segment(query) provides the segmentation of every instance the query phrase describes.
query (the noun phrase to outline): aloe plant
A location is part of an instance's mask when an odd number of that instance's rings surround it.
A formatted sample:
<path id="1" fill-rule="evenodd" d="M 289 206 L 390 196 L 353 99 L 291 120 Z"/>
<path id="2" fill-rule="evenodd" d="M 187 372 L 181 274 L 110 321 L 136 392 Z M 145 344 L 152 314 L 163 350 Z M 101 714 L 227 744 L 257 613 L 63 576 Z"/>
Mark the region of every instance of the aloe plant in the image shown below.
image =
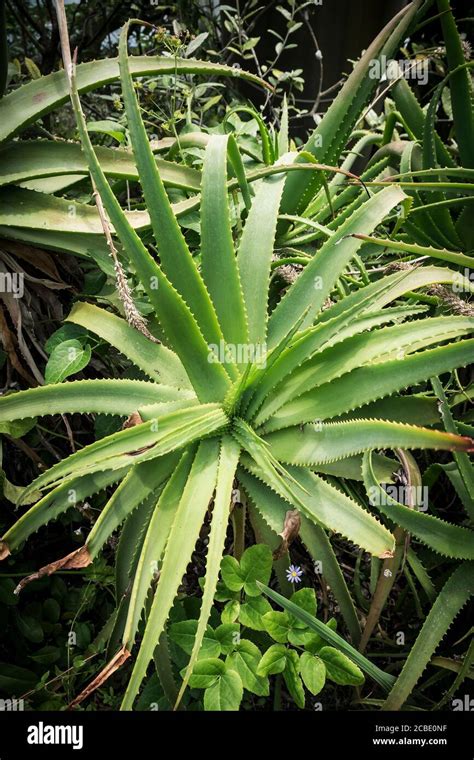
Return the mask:
<path id="1" fill-rule="evenodd" d="M 197 183 L 197 178 L 155 159 L 141 116 L 131 74 L 146 70 L 127 54 L 128 23 L 121 33 L 118 64 L 133 153 L 117 171 L 140 179 L 146 206 L 144 226 L 151 227 L 158 256 L 152 254 L 138 233 L 142 222 L 122 209 L 105 175 L 114 175 L 114 158 L 94 149 L 87 130 L 79 97 L 81 81 L 64 42 L 65 72 L 58 76 L 63 100 L 69 87 L 83 152 L 74 156 L 78 172 L 87 169 L 106 216 L 85 205 L 81 213 L 94 225 L 92 238 L 106 231 L 109 247 L 119 241 L 122 259 L 145 290 L 162 342 L 109 311 L 85 302 L 76 304 L 68 319 L 118 348 L 147 378 L 73 381 L 8 394 L 0 399 L 0 423 L 69 412 L 123 415 L 129 419 L 123 429 L 89 445 L 40 474 L 21 494 L 22 504 L 39 491 L 43 496 L 2 536 L 0 556 L 5 558 L 33 533 L 75 504 L 108 487 L 116 487 L 81 549 L 40 569 L 19 585 L 61 569 L 83 568 L 96 558 L 110 535 L 122 525 L 132 549 L 127 561 L 128 588 L 121 582 L 113 659 L 75 702 L 79 702 L 132 655 L 142 619 L 145 625 L 122 707 L 131 709 L 161 637 L 202 526 L 212 504 L 211 524 L 200 616 L 181 692 L 186 688 L 199 655 L 217 584 L 236 484 L 247 497 L 250 515 L 273 537 L 282 531 L 288 507 L 301 514 L 301 538 L 315 559 L 324 558 L 326 572 L 355 645 L 361 632 L 350 594 L 327 535 L 334 531 L 377 558 L 391 558 L 396 546 L 390 523 L 396 523 L 437 553 L 462 560 L 474 559 L 471 530 L 403 506 L 379 500 L 368 510 L 341 489 L 337 477 L 364 481 L 369 490 L 391 481 L 399 467 L 397 461 L 375 453 L 389 449 L 437 449 L 455 452 L 458 459 L 474 448 L 473 440 L 455 429 L 444 432 L 433 396 L 404 391 L 469 364 L 474 344 L 472 315 L 427 317 L 424 305 L 413 301 L 415 292 L 430 285 L 460 283 L 472 293 L 472 283 L 447 265 L 405 268 L 370 280 L 358 256 L 363 245 L 377 245 L 376 229 L 384 225 L 383 245 L 399 231 L 399 211 L 409 207 L 401 183 L 346 186 L 344 202 L 330 201 L 337 184 L 337 168 L 315 162 L 311 141 L 299 155 L 289 153 L 248 177 L 234 137 L 221 133 L 207 137 L 199 194 L 183 205 L 199 210 L 200 244 L 197 250 L 189 245 L 165 189 L 166 176 Z M 307 227 L 325 241 L 312 254 L 302 253 L 303 272 L 276 302 L 272 294 L 275 245 L 308 236 Z M 366 58 L 349 84 L 357 94 L 347 134 L 329 143 L 322 160 L 337 162 L 350 131 L 370 93 Z M 417 3 L 386 29 L 371 50 L 373 55 L 395 45 L 417 7 Z M 329 135 L 343 129 L 348 88 L 317 131 Z M 459 266 L 468 263 L 448 256 L 457 252 L 414 242 L 421 250 L 406 252 L 435 257 Z M 362 280 L 352 289 L 341 284 L 351 264 L 360 268 Z M 228 191 L 239 194 L 239 224 L 231 226 Z M 50 196 L 42 201 L 51 210 L 61 200 Z M 99 81 L 118 73 L 115 61 Z M 335 174 L 328 190 L 326 174 Z M 91 227 L 76 227 L 80 235 Z"/>

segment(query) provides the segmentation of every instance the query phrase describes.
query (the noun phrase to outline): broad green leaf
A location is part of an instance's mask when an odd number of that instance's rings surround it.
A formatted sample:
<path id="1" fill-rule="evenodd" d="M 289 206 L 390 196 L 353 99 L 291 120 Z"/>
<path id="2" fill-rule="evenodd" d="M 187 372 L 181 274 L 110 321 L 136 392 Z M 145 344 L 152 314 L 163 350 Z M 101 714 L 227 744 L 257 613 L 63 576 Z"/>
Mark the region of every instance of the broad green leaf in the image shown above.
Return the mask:
<path id="1" fill-rule="evenodd" d="M 220 644 L 222 653 L 228 655 L 234 650 L 240 638 L 240 624 L 233 622 L 231 623 L 223 623 L 215 629 L 214 634 L 216 639 Z"/>
<path id="2" fill-rule="evenodd" d="M 223 581 L 230 590 L 235 591 L 239 591 L 243 589 L 248 596 L 255 597 L 261 594 L 256 585 L 257 580 L 268 580 L 270 576 L 272 565 L 272 557 L 270 549 L 264 544 L 251 547 L 244 552 L 240 564 L 235 558 L 228 555 L 223 558 L 221 565 L 221 570 Z"/>
<path id="3" fill-rule="evenodd" d="M 63 342 L 56 346 L 52 351 L 45 368 L 45 381 L 47 384 L 60 383 L 68 377 L 79 372 L 86 367 L 90 360 L 91 356 L 91 348 L 88 344 L 84 346 L 77 340 L 71 339 Z"/>
<path id="4" fill-rule="evenodd" d="M 232 600 L 227 602 L 221 614 L 222 623 L 234 623 L 238 619 L 244 625 L 249 625 L 243 621 L 240 616 L 241 606 L 239 600 Z"/>
<path id="5" fill-rule="evenodd" d="M 267 676 L 282 673 L 285 668 L 286 664 L 287 647 L 280 644 L 274 644 L 268 648 L 259 662 L 256 673 L 261 676 Z"/>
<path id="6" fill-rule="evenodd" d="M 264 583 L 269 581 L 272 567 L 272 556 L 269 547 L 265 545 L 256 545 L 247 549 L 242 556 L 240 563 L 240 569 L 244 583 L 243 587 L 246 594 L 251 597 L 259 596 L 261 593 L 255 582 L 259 581 Z"/>
<path id="7" fill-rule="evenodd" d="M 329 679 L 340 685 L 361 685 L 365 680 L 362 672 L 356 664 L 344 654 L 333 647 L 329 646 L 325 646 L 319 651 L 318 655 L 324 664 L 326 669 L 326 674 Z"/>
<path id="8" fill-rule="evenodd" d="M 243 688 L 241 678 L 235 670 L 231 669 L 227 669 L 224 673 L 218 677 L 217 681 L 211 686 L 206 689 L 204 693 L 204 707 L 205 711 L 238 711 L 243 695 Z"/>
<path id="9" fill-rule="evenodd" d="M 225 673 L 226 669 L 225 663 L 221 660 L 216 658 L 207 658 L 198 661 L 195 665 L 190 680 L 190 686 L 193 688 L 207 688 L 216 683 L 221 676 Z"/>
<path id="10" fill-rule="evenodd" d="M 253 630 L 262 631 L 266 629 L 261 618 L 266 614 L 271 611 L 271 607 L 267 600 L 264 597 L 261 596 L 257 597 L 249 597 L 245 602 L 241 604 L 237 613 L 239 622 L 244 626 Z"/>
<path id="11" fill-rule="evenodd" d="M 326 668 L 324 663 L 320 657 L 315 656 L 308 652 L 304 652 L 300 658 L 300 671 L 303 682 L 307 689 L 315 696 L 324 688 L 326 677 Z"/>
<path id="12" fill-rule="evenodd" d="M 262 618 L 262 622 L 265 628 L 265 629 L 274 640 L 280 643 L 286 643 L 288 639 L 288 634 L 290 630 L 291 626 L 288 615 L 284 612 L 278 612 L 273 610 L 265 614 Z"/>
<path id="13" fill-rule="evenodd" d="M 192 653 L 198 625 L 198 620 L 187 620 L 175 623 L 170 626 L 168 634 L 170 639 L 174 642 L 189 655 Z M 221 645 L 212 628 L 208 626 L 202 638 L 201 643 L 200 655 L 201 659 L 217 658 L 221 653 Z"/>
<path id="14" fill-rule="evenodd" d="M 239 642 L 234 652 L 228 655 L 226 659 L 226 665 L 234 670 L 239 674 L 244 688 L 257 696 L 269 696 L 269 684 L 266 676 L 258 675 L 257 670 L 261 657 L 261 653 L 257 646 L 250 641 L 244 639 Z"/>
<path id="15" fill-rule="evenodd" d="M 289 692 L 289 693 L 299 708 L 303 709 L 305 705 L 305 696 L 303 687 L 299 673 L 299 657 L 296 651 L 289 649 L 287 651 L 285 668 L 283 672 L 283 677 Z"/>

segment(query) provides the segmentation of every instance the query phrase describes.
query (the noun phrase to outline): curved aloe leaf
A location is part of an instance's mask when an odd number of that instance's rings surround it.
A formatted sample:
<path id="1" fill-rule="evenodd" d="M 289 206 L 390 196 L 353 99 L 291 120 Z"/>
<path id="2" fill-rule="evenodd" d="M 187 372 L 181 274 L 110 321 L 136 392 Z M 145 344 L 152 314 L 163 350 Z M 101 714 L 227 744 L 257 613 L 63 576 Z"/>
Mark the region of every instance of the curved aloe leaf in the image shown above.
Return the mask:
<path id="1" fill-rule="evenodd" d="M 26 180 L 67 175 L 88 175 L 88 167 L 79 144 L 48 140 L 23 140 L 4 144 L 0 148 L 0 160 L 2 168 L 0 176 L 0 185 L 25 182 Z M 103 147 L 96 147 L 96 154 L 104 172 L 108 176 L 121 179 L 138 180 L 139 174 L 133 156 L 128 150 Z M 197 192 L 200 190 L 201 176 L 198 170 L 155 157 L 156 162 L 164 183 L 169 186 Z"/>
<path id="2" fill-rule="evenodd" d="M 384 448 L 396 448 L 443 449 L 451 451 L 474 451 L 474 440 L 454 434 L 387 421 L 358 419 L 349 422 L 323 423 L 319 425 L 305 425 L 303 429 L 297 427 L 271 433 L 263 438 L 270 446 L 273 455 L 282 463 L 308 467 L 345 458 L 368 450 Z"/>
<path id="3" fill-rule="evenodd" d="M 67 83 L 62 70 L 33 81 L 0 100 L 0 142 L 12 136 L 68 100 L 69 93 Z M 176 59 L 172 57 L 146 56 L 131 57 L 130 66 L 133 77 L 152 75 L 199 74 L 206 76 L 219 76 L 243 78 L 268 88 L 268 84 L 254 75 L 233 67 L 190 59 Z M 119 78 L 119 63 L 117 58 L 111 58 L 77 65 L 77 84 L 79 92 L 86 92 L 109 83 Z"/>
<path id="4" fill-rule="evenodd" d="M 402 669 L 382 708 L 384 710 L 399 710 L 409 697 L 442 639 L 461 610 L 474 593 L 474 562 L 466 562 L 457 568 L 450 577 L 437 597 L 430 611 Z"/>
<path id="5" fill-rule="evenodd" d="M 228 421 L 226 415 L 218 405 L 210 404 L 180 410 L 107 436 L 87 446 L 54 465 L 30 484 L 23 495 L 25 499 L 31 490 L 39 490 L 58 483 L 69 477 L 109 469 L 117 469 L 126 465 L 153 459 L 181 448 L 195 440 L 225 427 Z"/>
<path id="6" fill-rule="evenodd" d="M 131 709 L 160 636 L 165 626 L 172 605 L 193 550 L 214 490 L 217 475 L 218 447 L 217 439 L 200 442 L 170 533 L 157 588 L 138 655 L 121 706 L 122 711 Z"/>
<path id="7" fill-rule="evenodd" d="M 206 573 L 198 625 L 192 651 L 183 680 L 175 707 L 177 707 L 186 688 L 199 653 L 208 622 L 218 581 L 221 561 L 226 537 L 234 477 L 239 459 L 240 449 L 232 437 L 226 436 L 222 439 L 217 474 L 216 489 L 206 563 Z"/>
<path id="8" fill-rule="evenodd" d="M 99 413 L 117 415 L 130 415 L 140 407 L 158 402 L 178 400 L 183 397 L 178 389 L 149 382 L 134 380 L 107 380 L 81 380 L 43 386 L 13 393 L 0 397 L 0 422 L 39 416 L 68 413 Z"/>
<path id="9" fill-rule="evenodd" d="M 236 260 L 230 222 L 226 183 L 227 175 L 227 158 L 229 135 L 211 135 L 207 145 L 203 168 L 201 202 L 201 257 L 203 277 L 214 305 L 225 340 L 234 345 L 245 344 L 248 339 L 247 323 L 241 285 Z"/>
<path id="10" fill-rule="evenodd" d="M 391 520 L 406 530 L 441 555 L 462 559 L 474 559 L 474 532 L 459 526 L 453 525 L 431 515 L 410 508 L 400 504 L 381 488 L 376 479 L 371 466 L 371 455 L 369 451 L 364 455 L 363 467 L 364 483 L 370 498 L 370 503 Z"/>
<path id="11" fill-rule="evenodd" d="M 323 385 L 306 393 L 296 400 L 285 405 L 269 420 L 265 423 L 263 433 L 316 420 L 322 420 L 334 417 L 356 409 L 363 405 L 390 395 L 402 389 L 423 381 L 429 376 L 451 371 L 456 367 L 468 366 L 474 347 L 474 339 L 468 339 L 438 348 L 422 351 L 405 359 L 386 362 L 356 369 L 332 382 Z"/>
<path id="12" fill-rule="evenodd" d="M 148 375 L 155 382 L 184 389 L 192 388 L 183 366 L 175 353 L 162 344 L 155 344 L 131 326 L 125 320 L 98 306 L 86 303 L 76 303 L 68 316 L 66 320 L 82 326 L 105 340 L 121 352 Z M 192 398 L 194 393 L 184 391 L 175 398 Z M 160 400 L 168 400 L 165 396 Z M 173 399 L 170 393 L 169 400 Z"/>
<path id="13" fill-rule="evenodd" d="M 303 326 L 309 326 L 332 290 L 341 272 L 358 250 L 360 243 L 351 234 L 362 231 L 372 231 L 396 205 L 407 196 L 397 187 L 389 187 L 367 200 L 323 245 L 276 307 L 269 320 L 269 344 L 271 348 L 282 339 L 288 330 L 288 326 L 292 324 L 308 310 Z"/>
<path id="14" fill-rule="evenodd" d="M 343 493 L 328 483 L 322 478 L 306 470 L 291 467 L 287 470 L 296 483 L 291 485 L 296 497 L 293 501 L 288 493 L 284 493 L 269 471 L 258 465 L 249 457 L 245 455 L 240 458 L 242 466 L 297 509 L 301 510 L 308 519 L 337 532 L 375 556 L 390 556 L 394 548 L 393 536 L 389 532 L 376 518 Z"/>

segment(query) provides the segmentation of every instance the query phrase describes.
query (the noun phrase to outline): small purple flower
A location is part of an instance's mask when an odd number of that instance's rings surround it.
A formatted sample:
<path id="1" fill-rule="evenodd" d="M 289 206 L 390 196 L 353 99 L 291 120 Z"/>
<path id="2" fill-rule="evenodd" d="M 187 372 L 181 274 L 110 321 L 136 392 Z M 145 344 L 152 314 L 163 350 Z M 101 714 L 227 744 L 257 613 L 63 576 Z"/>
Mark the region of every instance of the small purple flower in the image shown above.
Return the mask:
<path id="1" fill-rule="evenodd" d="M 301 578 L 303 574 L 303 570 L 299 567 L 294 565 L 290 565 L 286 572 L 287 576 L 287 580 L 292 583 L 296 584 L 301 582 Z"/>

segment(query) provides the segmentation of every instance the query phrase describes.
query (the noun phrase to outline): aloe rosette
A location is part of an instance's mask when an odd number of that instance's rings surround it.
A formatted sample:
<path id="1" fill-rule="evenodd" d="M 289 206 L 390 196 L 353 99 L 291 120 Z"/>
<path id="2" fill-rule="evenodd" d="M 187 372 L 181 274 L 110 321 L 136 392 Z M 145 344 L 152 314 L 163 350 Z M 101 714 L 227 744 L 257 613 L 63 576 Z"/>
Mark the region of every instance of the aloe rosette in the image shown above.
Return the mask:
<path id="1" fill-rule="evenodd" d="M 439 449 L 466 454 L 474 447 L 471 437 L 444 431 L 432 397 L 404 393 L 408 388 L 467 365 L 472 357 L 474 317 L 467 316 L 426 317 L 424 309 L 403 297 L 431 284 L 459 282 L 459 272 L 446 266 L 428 266 L 394 272 L 366 284 L 327 305 L 345 268 L 355 259 L 362 244 L 360 233 L 370 236 L 380 224 L 390 225 L 393 213 L 407 198 L 396 184 L 378 188 L 347 209 L 338 227 L 324 230 L 326 239 L 276 305 L 268 300 L 275 238 L 289 211 L 301 212 L 320 194 L 322 167 L 288 153 L 249 188 L 236 143 L 229 135 L 212 135 L 207 141 L 198 204 L 201 230 L 199 254 L 189 248 L 165 189 L 162 174 L 173 169 L 157 162 L 147 137 L 133 84 L 126 25 L 121 35 L 119 50 L 120 75 L 133 153 L 133 169 L 139 177 L 159 259 L 149 252 L 112 190 L 85 126 L 73 66 L 69 83 L 86 165 L 129 266 L 144 288 L 165 340 L 162 344 L 151 340 L 122 318 L 93 304 L 76 303 L 68 319 L 110 343 L 149 378 L 72 381 L 9 394 L 0 399 L 0 421 L 74 412 L 128 415 L 125 428 L 81 449 L 38 476 L 22 494 L 23 502 L 38 491 L 43 496 L 2 536 L 0 555 L 4 559 L 32 534 L 71 506 L 71 492 L 76 504 L 111 486 L 116 487 L 81 549 L 37 571 L 28 581 L 61 568 L 83 567 L 92 562 L 112 533 L 121 526 L 134 547 L 124 573 L 131 581 L 119 588 L 118 647 L 114 657 L 85 695 L 131 655 L 143 617 L 146 623 L 122 706 L 131 709 L 159 641 L 211 503 L 212 514 L 200 615 L 193 650 L 182 684 L 183 692 L 197 659 L 214 598 L 236 482 L 271 536 L 282 531 L 287 508 L 297 509 L 301 516 L 301 538 L 316 559 L 324 556 L 325 570 L 354 640 L 358 633 L 358 619 L 327 534 L 335 531 L 375 557 L 390 558 L 396 548 L 392 528 L 395 522 L 436 552 L 460 559 L 474 559 L 472 531 L 401 505 L 363 507 L 339 487 L 337 477 L 355 478 L 372 488 L 391 481 L 400 464 L 378 452 L 393 449 Z M 233 166 L 246 215 L 239 232 L 230 225 L 227 162 Z M 327 159 L 337 160 L 343 139 L 329 151 Z M 320 131 L 339 118 L 337 105 Z M 301 171 L 290 171 L 294 161 L 302 160 Z M 406 15 L 397 20 L 403 32 Z"/>

